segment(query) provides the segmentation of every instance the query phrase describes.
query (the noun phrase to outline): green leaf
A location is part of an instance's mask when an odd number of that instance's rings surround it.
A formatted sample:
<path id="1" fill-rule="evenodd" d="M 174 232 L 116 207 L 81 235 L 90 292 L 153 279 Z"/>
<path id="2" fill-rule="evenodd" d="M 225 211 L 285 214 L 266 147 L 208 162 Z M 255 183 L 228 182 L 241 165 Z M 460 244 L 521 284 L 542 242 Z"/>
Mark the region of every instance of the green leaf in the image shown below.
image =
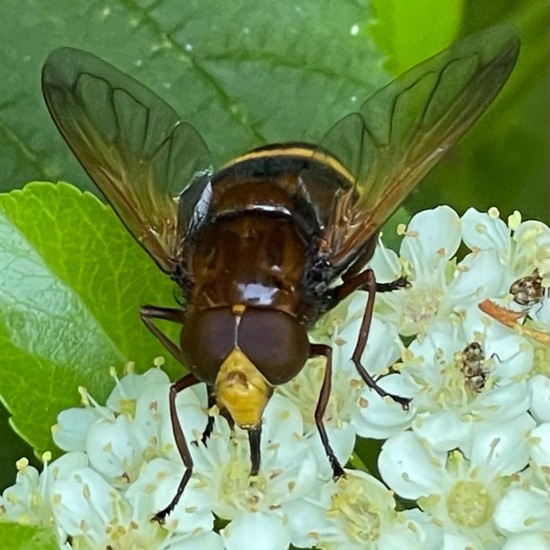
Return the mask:
<path id="1" fill-rule="evenodd" d="M 0 469 L 0 494 L 6 488 L 14 483 L 16 472 L 15 461 L 23 457 L 27 457 L 32 465 L 40 470 L 40 464 L 38 459 L 33 456 L 33 449 L 12 430 L 9 423 L 10 417 L 5 407 L 0 402 L 0 432 L 1 436 L 0 455 L 0 465 L 3 465 Z"/>
<path id="2" fill-rule="evenodd" d="M 462 0 L 440 0 L 436 3 L 431 0 L 402 1 L 396 0 L 373 0 L 372 3 L 375 14 L 375 18 L 369 30 L 372 37 L 380 48 L 387 56 L 386 66 L 391 73 L 397 76 L 418 63 L 447 47 L 454 41 L 460 28 L 463 5 Z"/>
<path id="3" fill-rule="evenodd" d="M 359 104 L 386 80 L 381 64 L 381 57 L 365 33 L 369 13 L 367 1 L 343 0 L 337 3 L 326 0 L 299 0 L 295 2 L 244 0 L 221 3 L 217 0 L 198 0 L 182 2 L 139 0 L 133 3 L 59 1 L 55 3 L 33 2 L 29 0 L 4 0 L 0 5 L 0 32 L 5 46 L 0 53 L 3 78 L 0 82 L 2 105 L 0 112 L 0 181 L 4 188 L 35 179 L 63 179 L 82 184 L 86 179 L 60 138 L 46 112 L 38 81 L 42 63 L 55 47 L 66 45 L 89 50 L 151 87 L 201 132 L 220 163 L 250 148 L 269 142 L 283 140 L 318 140 L 331 124 Z"/>
<path id="4" fill-rule="evenodd" d="M 23 190 L 0 196 L 0 305 L 2 313 L 0 320 L 0 394 L 12 417 L 12 425 L 39 453 L 51 447 L 49 431 L 59 411 L 78 404 L 77 386 L 85 385 L 98 400 L 104 399 L 113 385 L 108 369 L 113 366 L 120 371 L 127 360 L 136 360 L 138 371 L 151 367 L 153 358 L 167 353 L 142 324 L 138 315 L 139 304 L 174 305 L 173 286 L 132 238 L 109 208 L 89 193 L 84 194 L 67 184 L 34 183 Z M 172 364 L 172 373 L 181 373 L 181 368 Z"/>
<path id="5" fill-rule="evenodd" d="M 363 470 L 368 472 L 375 476 L 380 477 L 377 463 L 383 441 L 374 439 L 357 438 L 356 444 L 354 450 L 354 459 L 360 461 Z"/>
<path id="6" fill-rule="evenodd" d="M 447 202 L 461 210 L 473 204 L 481 208 L 496 204 L 506 213 L 517 206 L 527 215 L 546 219 L 547 174 L 548 52 L 547 3 L 542 0 L 496 0 L 490 4 L 473 0 L 412 1 L 379 0 L 371 7 L 367 0 L 334 2 L 313 0 L 277 3 L 260 0 L 242 0 L 220 6 L 215 0 L 178 2 L 141 0 L 135 4 L 103 2 L 90 4 L 65 0 L 55 3 L 36 3 L 29 0 L 6 0 L 0 3 L 0 29 L 4 45 L 0 54 L 3 77 L 0 83 L 0 188 L 11 188 L 33 179 L 68 179 L 86 188 L 88 180 L 57 135 L 43 105 L 38 82 L 40 68 L 48 53 L 62 44 L 85 48 L 107 59 L 154 89 L 204 135 L 220 162 L 248 148 L 270 140 L 318 139 L 327 128 L 387 80 L 382 69 L 383 56 L 380 47 L 390 56 L 390 65 L 396 72 L 449 44 L 460 26 L 463 35 L 508 19 L 517 24 L 524 44 L 518 68 L 503 96 L 515 100 L 498 102 L 464 141 L 410 203 L 415 210 Z"/>
<path id="7" fill-rule="evenodd" d="M 464 11 L 463 34 L 466 35 L 491 25 L 506 21 L 514 23 L 522 42 L 518 63 L 502 93 L 493 105 L 442 164 L 433 171 L 409 204 L 414 211 L 438 202 L 452 204 L 460 213 L 472 205 L 483 211 L 492 206 L 497 206 L 505 216 L 518 209 L 525 218 L 548 220 L 549 210 L 549 192 L 547 182 L 549 166 L 549 139 L 547 123 L 549 117 L 548 50 L 548 3 L 540 0 L 529 1 L 501 0 L 489 3 L 470 0 L 465 3 Z"/>
<path id="8" fill-rule="evenodd" d="M 0 538 L 3 550 L 55 550 L 59 548 L 53 529 L 42 527 L 25 526 L 16 524 L 0 522 Z"/>

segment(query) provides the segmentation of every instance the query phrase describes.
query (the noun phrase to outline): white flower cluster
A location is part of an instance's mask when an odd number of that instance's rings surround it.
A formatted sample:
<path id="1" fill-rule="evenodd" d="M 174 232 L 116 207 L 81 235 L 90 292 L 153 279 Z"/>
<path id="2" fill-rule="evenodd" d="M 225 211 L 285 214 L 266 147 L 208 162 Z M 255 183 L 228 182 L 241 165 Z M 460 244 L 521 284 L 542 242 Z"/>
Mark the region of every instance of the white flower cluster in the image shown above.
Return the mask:
<path id="1" fill-rule="evenodd" d="M 313 336 L 334 348 L 333 385 L 324 420 L 332 447 L 342 464 L 350 464 L 345 477 L 335 482 L 312 418 L 323 375 L 323 359 L 311 359 L 297 378 L 278 389 L 265 410 L 260 474 L 251 479 L 247 432 L 232 429 L 215 409 L 208 412 L 205 388 L 199 386 L 180 393 L 177 408 L 195 464 L 194 473 L 178 505 L 162 525 L 150 519 L 172 500 L 184 469 L 173 438 L 168 407 L 169 378 L 157 367 L 141 375 L 130 373 L 119 380 L 105 407 L 97 404 L 84 392 L 87 407 L 61 412 L 53 437 L 66 454 L 45 466 L 41 474 L 20 460 L 17 482 L 0 497 L 1 519 L 32 525 L 52 525 L 62 549 L 171 549 L 285 550 L 290 544 L 302 548 L 348 550 L 416 548 L 426 550 L 547 549 L 549 544 L 550 432 L 550 381 L 548 369 L 548 287 L 550 271 L 550 228 L 536 221 L 521 222 L 517 213 L 505 224 L 493 208 L 487 215 L 471 209 L 461 218 L 447 206 L 415 215 L 404 234 L 399 256 L 379 245 L 371 264 L 380 281 L 390 281 L 404 274 L 411 283 L 411 288 L 377 295 L 376 311 L 362 363 L 386 391 L 413 399 L 408 410 L 366 388 L 350 360 L 361 323 L 366 293 L 358 293 L 324 318 Z M 200 440 L 210 414 L 215 416 L 214 431 L 205 446 Z M 455 256 L 462 243 L 470 250 L 460 262 Z M 522 294 L 509 290 L 518 281 Z"/>

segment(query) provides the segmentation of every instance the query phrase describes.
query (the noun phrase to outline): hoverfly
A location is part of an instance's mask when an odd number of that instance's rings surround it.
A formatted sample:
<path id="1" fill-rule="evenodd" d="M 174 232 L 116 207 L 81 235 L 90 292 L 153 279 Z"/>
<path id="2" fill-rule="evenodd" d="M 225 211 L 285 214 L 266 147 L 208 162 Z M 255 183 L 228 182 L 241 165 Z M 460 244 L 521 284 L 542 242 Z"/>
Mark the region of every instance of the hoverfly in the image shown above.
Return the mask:
<path id="1" fill-rule="evenodd" d="M 332 349 L 327 345 L 309 343 L 307 329 L 356 289 L 368 291 L 368 299 L 352 359 L 362 380 L 380 395 L 386 395 L 360 362 L 367 340 L 376 292 L 407 287 L 405 279 L 379 285 L 366 265 L 373 254 L 380 228 L 416 185 L 472 125 L 497 95 L 513 69 L 519 50 L 519 41 L 510 31 L 500 28 L 472 36 L 418 65 L 370 97 L 359 110 L 338 121 L 318 144 L 296 141 L 266 145 L 241 155 L 215 171 L 210 171 L 209 151 L 199 133 L 151 90 L 90 53 L 70 48 L 55 49 L 43 67 L 42 84 L 46 105 L 62 136 L 133 236 L 158 265 L 182 289 L 184 306 L 179 309 L 146 305 L 141 308 L 141 318 L 150 331 L 190 372 L 171 386 L 169 399 L 174 438 L 186 469 L 172 501 L 156 517 L 161 520 L 172 511 L 192 474 L 193 462 L 176 411 L 176 394 L 201 380 L 211 388 L 211 403 L 216 402 L 249 435 L 252 476 L 260 470 L 261 415 L 276 386 L 293 379 L 311 356 L 325 356 L 326 368 L 315 413 L 315 422 L 335 476 L 344 474 L 331 448 L 322 419 L 331 389 Z M 182 325 L 180 343 L 173 342 L 154 323 L 161 318 Z M 405 408 L 409 400 L 389 394 Z"/>

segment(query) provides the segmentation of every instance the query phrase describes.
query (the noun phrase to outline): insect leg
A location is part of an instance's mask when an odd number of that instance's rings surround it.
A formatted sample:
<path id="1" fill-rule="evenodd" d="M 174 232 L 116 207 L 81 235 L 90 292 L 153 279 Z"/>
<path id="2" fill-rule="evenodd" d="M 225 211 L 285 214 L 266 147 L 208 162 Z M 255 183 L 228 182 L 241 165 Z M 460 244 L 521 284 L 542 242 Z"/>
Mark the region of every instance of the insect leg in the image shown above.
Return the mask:
<path id="1" fill-rule="evenodd" d="M 349 279 L 335 289 L 336 297 L 338 301 L 344 298 L 356 289 L 366 290 L 368 293 L 368 298 L 358 336 L 357 343 L 352 356 L 352 360 L 359 374 L 366 384 L 375 391 L 382 397 L 389 396 L 407 410 L 410 399 L 386 392 L 383 388 L 381 388 L 361 364 L 361 357 L 365 349 L 372 320 L 377 285 L 374 273 L 371 269 L 366 269 L 365 271 Z"/>
<path id="2" fill-rule="evenodd" d="M 207 445 L 208 440 L 212 433 L 214 425 L 214 417 L 209 414 L 207 424 L 202 434 L 201 439 L 202 444 Z M 209 390 L 208 399 L 208 411 L 216 404 L 216 398 L 214 394 Z M 198 445 L 197 441 L 192 441 L 191 445 L 192 444 L 196 446 Z"/>
<path id="3" fill-rule="evenodd" d="M 183 310 L 177 309 L 160 307 L 156 306 L 145 305 L 140 308 L 140 316 L 143 322 L 151 332 L 165 347 L 178 362 L 182 363 L 181 349 L 169 338 L 153 323 L 152 319 L 160 319 L 182 324 L 184 323 L 184 314 Z"/>
<path id="4" fill-rule="evenodd" d="M 250 450 L 251 465 L 251 469 L 250 476 L 257 476 L 260 468 L 261 458 L 261 424 L 254 428 L 248 430 L 248 434 Z"/>
<path id="5" fill-rule="evenodd" d="M 193 373 L 189 373 L 172 384 L 170 388 L 169 399 L 169 408 L 173 432 L 177 447 L 185 468 L 184 474 L 179 484 L 175 495 L 169 504 L 155 515 L 155 519 L 163 524 L 165 518 L 176 506 L 188 482 L 192 475 L 193 467 L 193 461 L 177 414 L 176 403 L 177 394 L 189 387 L 200 382 Z"/>
<path id="6" fill-rule="evenodd" d="M 370 270 L 374 279 L 374 273 L 369 269 L 365 270 L 365 271 L 351 277 L 343 276 L 343 283 L 333 290 L 333 298 L 336 304 L 338 303 L 356 290 L 364 290 L 369 291 L 369 282 L 364 275 Z M 377 292 L 390 292 L 411 287 L 411 283 L 403 276 L 387 283 L 374 282 L 375 290 Z"/>
<path id="7" fill-rule="evenodd" d="M 343 476 L 345 473 L 334 453 L 330 445 L 325 427 L 323 423 L 323 418 L 330 395 L 332 374 L 332 347 L 322 344 L 310 344 L 310 357 L 321 355 L 326 358 L 325 370 L 322 384 L 314 415 L 316 425 L 324 448 L 332 468 L 333 472 L 333 477 L 336 478 Z"/>
<path id="8" fill-rule="evenodd" d="M 181 349 L 173 343 L 160 329 L 153 324 L 152 319 L 161 319 L 183 324 L 184 320 L 184 311 L 177 309 L 165 308 L 154 306 L 142 306 L 140 313 L 143 322 L 152 333 L 167 349 L 174 357 L 177 361 L 181 362 Z M 212 432 L 214 423 L 214 417 L 209 415 L 207 424 L 201 438 L 201 442 L 205 445 Z M 208 410 L 215 404 L 215 396 L 209 393 L 208 400 Z"/>
<path id="9" fill-rule="evenodd" d="M 380 293 L 381 292 L 390 292 L 405 288 L 410 288 L 411 284 L 406 277 L 402 276 L 387 283 L 382 283 L 376 282 L 376 292 Z"/>

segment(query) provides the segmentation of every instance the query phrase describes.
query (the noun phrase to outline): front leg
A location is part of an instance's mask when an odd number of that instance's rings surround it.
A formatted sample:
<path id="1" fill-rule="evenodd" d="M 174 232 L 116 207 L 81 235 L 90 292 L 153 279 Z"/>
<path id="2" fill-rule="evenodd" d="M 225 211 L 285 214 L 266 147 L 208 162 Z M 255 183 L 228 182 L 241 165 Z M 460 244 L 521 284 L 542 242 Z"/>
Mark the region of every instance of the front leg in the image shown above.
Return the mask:
<path id="1" fill-rule="evenodd" d="M 375 391 L 382 397 L 388 396 L 400 404 L 404 410 L 407 410 L 411 399 L 392 394 L 387 392 L 377 384 L 361 363 L 361 358 L 366 346 L 372 320 L 377 285 L 374 273 L 370 268 L 358 274 L 345 281 L 342 285 L 333 289 L 338 302 L 357 289 L 368 291 L 368 297 L 363 316 L 356 345 L 352 356 L 352 360 L 359 374 L 366 384 Z M 388 283 L 386 287 L 382 290 L 389 291 L 410 286 L 405 278 L 400 278 L 392 283 Z"/>
<path id="2" fill-rule="evenodd" d="M 167 515 L 173 511 L 192 475 L 193 471 L 193 460 L 180 422 L 177 414 L 176 403 L 177 395 L 184 390 L 200 382 L 192 373 L 189 373 L 182 378 L 171 385 L 169 396 L 169 406 L 171 422 L 174 436 L 177 448 L 184 465 L 184 473 L 179 483 L 174 496 L 167 506 L 157 513 L 154 519 L 163 524 Z"/>
<path id="3" fill-rule="evenodd" d="M 337 304 L 356 290 L 362 290 L 370 292 L 374 288 L 375 292 L 391 292 L 411 287 L 411 284 L 405 276 L 401 276 L 394 280 L 387 283 L 380 283 L 375 280 L 374 273 L 370 268 L 350 278 L 344 278 L 342 284 L 333 290 L 334 299 Z M 374 282 L 365 277 L 366 272 L 371 272 Z"/>
<path id="4" fill-rule="evenodd" d="M 171 308 L 158 307 L 158 306 L 145 305 L 140 308 L 140 316 L 144 324 L 150 331 L 164 346 L 178 362 L 183 363 L 182 358 L 181 348 L 177 345 L 153 323 L 153 319 L 159 319 L 174 322 L 183 325 L 185 318 L 185 314 L 183 310 Z"/>
<path id="5" fill-rule="evenodd" d="M 215 417 L 209 414 L 208 415 L 207 424 L 203 432 L 200 440 L 203 445 L 207 446 L 210 437 L 213 431 L 214 425 Z M 209 412 L 216 403 L 216 397 L 214 393 L 212 388 L 208 387 L 208 410 Z M 198 446 L 198 441 L 192 441 L 191 444 Z"/>
<path id="6" fill-rule="evenodd" d="M 373 288 L 366 280 L 364 274 L 368 271 L 373 270 L 367 270 L 356 275 L 349 277 L 343 276 L 343 282 L 338 286 L 329 290 L 323 298 L 323 311 L 328 311 L 332 309 L 356 290 L 361 290 L 368 291 Z M 390 292 L 410 288 L 411 284 L 405 276 L 401 276 L 394 280 L 386 283 L 381 283 L 374 281 L 374 286 L 375 292 Z"/>
<path id="7" fill-rule="evenodd" d="M 171 385 L 169 397 L 169 406 L 171 422 L 176 445 L 185 469 L 174 496 L 167 506 L 155 515 L 155 519 L 163 524 L 166 517 L 175 507 L 192 475 L 193 469 L 193 462 L 186 439 L 177 414 L 176 405 L 176 396 L 185 389 L 200 382 L 193 373 L 189 373 Z M 180 324 L 184 324 L 184 310 L 146 305 L 140 308 L 140 316 L 145 325 L 178 362 L 182 362 L 181 348 L 176 344 L 154 324 L 153 319 L 159 319 L 174 322 Z"/>
<path id="8" fill-rule="evenodd" d="M 315 422 L 326 454 L 329 460 L 333 473 L 333 478 L 337 479 L 345 474 L 344 470 L 338 460 L 330 444 L 328 436 L 323 422 L 323 418 L 330 395 L 332 383 L 332 347 L 322 344 L 310 344 L 310 357 L 319 356 L 324 356 L 326 360 L 323 381 L 316 406 L 314 416 Z"/>

